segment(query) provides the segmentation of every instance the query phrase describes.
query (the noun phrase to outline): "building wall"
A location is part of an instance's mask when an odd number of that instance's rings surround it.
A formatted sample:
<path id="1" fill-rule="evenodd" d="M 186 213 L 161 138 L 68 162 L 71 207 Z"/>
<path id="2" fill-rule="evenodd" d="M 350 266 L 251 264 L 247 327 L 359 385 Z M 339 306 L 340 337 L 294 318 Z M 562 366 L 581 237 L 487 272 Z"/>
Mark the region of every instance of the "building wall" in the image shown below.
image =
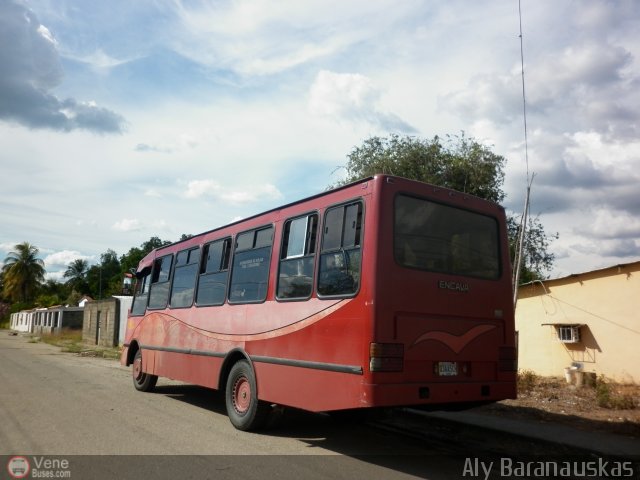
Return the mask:
<path id="1" fill-rule="evenodd" d="M 10 329 L 14 330 L 39 334 L 48 334 L 59 333 L 62 328 L 80 329 L 82 325 L 83 313 L 81 308 L 73 307 L 53 307 L 49 308 L 40 308 L 32 310 L 18 312 L 11 315 Z"/>
<path id="2" fill-rule="evenodd" d="M 32 311 L 19 311 L 21 312 L 12 313 L 10 316 L 10 329 L 13 330 L 23 332 L 30 332 L 32 324 Z"/>
<path id="3" fill-rule="evenodd" d="M 118 299 L 120 304 L 119 307 L 119 315 L 120 323 L 119 321 L 118 344 L 121 345 L 124 343 L 125 334 L 128 315 L 132 305 L 133 297 L 131 296 L 113 296 Z"/>
<path id="4" fill-rule="evenodd" d="M 516 312 L 516 328 L 518 332 L 519 356 L 519 369 L 528 369 L 545 376 L 563 376 L 564 368 L 579 363 L 584 371 L 604 375 L 617 381 L 628 383 L 640 383 L 640 294 L 640 262 L 628 264 L 544 282 L 537 282 L 520 288 Z M 552 324 L 580 324 L 580 341 L 576 343 L 563 343 L 558 340 L 557 327 Z"/>
<path id="5" fill-rule="evenodd" d="M 120 303 L 118 299 L 114 298 L 103 300 L 91 301 L 86 304 L 84 309 L 83 332 L 83 341 L 90 344 L 111 347 L 118 345 L 120 317 Z"/>

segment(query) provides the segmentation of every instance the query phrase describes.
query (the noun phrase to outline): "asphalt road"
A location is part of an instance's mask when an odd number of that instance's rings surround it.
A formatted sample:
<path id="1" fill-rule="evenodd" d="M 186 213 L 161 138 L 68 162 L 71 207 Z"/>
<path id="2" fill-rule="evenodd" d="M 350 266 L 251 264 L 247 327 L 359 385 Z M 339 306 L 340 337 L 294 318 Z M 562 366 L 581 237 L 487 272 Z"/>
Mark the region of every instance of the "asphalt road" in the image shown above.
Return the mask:
<path id="1" fill-rule="evenodd" d="M 442 447 L 394 432 L 365 425 L 345 425 L 324 415 L 288 410 L 278 427 L 262 433 L 248 433 L 235 430 L 227 419 L 222 394 L 211 390 L 161 379 L 155 393 L 140 393 L 133 388 L 129 370 L 115 361 L 63 353 L 56 347 L 41 343 L 31 343 L 26 335 L 12 336 L 6 331 L 0 331 L 0 454 L 7 459 L 14 455 L 23 455 L 33 463 L 38 457 L 71 459 L 76 472 L 71 478 L 93 478 L 136 478 L 142 469 L 149 478 L 203 478 L 198 472 L 206 470 L 209 478 L 404 478 L 419 477 L 440 478 L 440 467 L 434 471 L 434 456 L 443 451 Z M 0 464 L 0 479 L 7 470 Z M 458 474 L 459 467 L 455 461 L 452 467 Z"/>
<path id="2" fill-rule="evenodd" d="M 41 343 L 32 343 L 26 335 L 11 336 L 8 331 L 0 331 L 0 480 L 7 477 L 8 470 L 23 459 L 13 460 L 12 456 L 21 455 L 31 466 L 30 478 L 35 478 L 35 469 L 41 478 L 154 478 L 343 479 L 429 478 L 433 479 L 486 478 L 475 462 L 510 454 L 567 455 L 572 452 L 559 450 L 558 446 L 477 428 L 399 413 L 380 422 L 348 424 L 323 415 L 287 409 L 277 427 L 258 433 L 239 432 L 227 419 L 222 393 L 160 378 L 155 393 L 140 393 L 133 388 L 130 370 L 115 361 L 63 353 L 56 347 Z M 43 470 L 43 459 L 55 462 L 69 461 L 68 470 Z"/>

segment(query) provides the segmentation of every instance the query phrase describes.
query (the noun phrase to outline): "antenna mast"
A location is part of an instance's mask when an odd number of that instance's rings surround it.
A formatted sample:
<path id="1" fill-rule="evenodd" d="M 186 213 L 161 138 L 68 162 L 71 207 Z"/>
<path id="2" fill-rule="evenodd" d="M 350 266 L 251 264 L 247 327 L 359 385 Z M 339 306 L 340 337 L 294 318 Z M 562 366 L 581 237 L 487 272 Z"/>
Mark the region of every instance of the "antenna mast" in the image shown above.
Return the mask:
<path id="1" fill-rule="evenodd" d="M 522 91 L 525 149 L 525 156 L 527 180 L 527 185 L 524 212 L 521 219 L 516 252 L 514 262 L 514 270 L 513 275 L 514 309 L 517 304 L 518 294 L 518 289 L 523 258 L 528 216 L 529 216 L 530 192 L 535 174 L 530 176 L 529 170 L 528 149 L 527 119 L 526 112 L 525 78 L 524 73 L 524 63 L 523 44 L 522 23 L 521 0 L 518 1 L 519 21 L 519 34 L 520 42 L 521 64 Z"/>

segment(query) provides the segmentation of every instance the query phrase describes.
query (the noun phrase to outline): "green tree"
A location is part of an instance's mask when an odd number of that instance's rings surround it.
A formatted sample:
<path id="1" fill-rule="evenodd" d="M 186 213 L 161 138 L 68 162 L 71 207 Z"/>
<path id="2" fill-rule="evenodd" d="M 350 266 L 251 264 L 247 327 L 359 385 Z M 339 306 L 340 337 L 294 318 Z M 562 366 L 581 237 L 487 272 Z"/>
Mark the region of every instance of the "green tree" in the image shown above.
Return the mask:
<path id="1" fill-rule="evenodd" d="M 520 285 L 536 280 L 541 280 L 547 278 L 546 272 L 552 269 L 555 258 L 554 254 L 550 253 L 548 249 L 551 241 L 558 238 L 558 234 L 547 234 L 538 217 L 528 219 L 526 242 L 525 242 L 523 252 L 523 267 L 520 274 Z M 518 218 L 514 215 L 507 216 L 507 227 L 509 236 L 510 258 L 514 260 L 520 229 L 520 223 Z"/>
<path id="2" fill-rule="evenodd" d="M 64 274 L 64 278 L 67 279 L 66 283 L 70 288 L 72 290 L 76 290 L 80 292 L 86 292 L 88 289 L 88 285 L 86 281 L 86 278 L 89 267 L 87 260 L 81 259 L 77 259 L 69 264 Z"/>
<path id="3" fill-rule="evenodd" d="M 3 295 L 7 298 L 15 302 L 17 301 L 26 302 L 33 300 L 41 283 L 44 281 L 45 270 L 43 261 L 38 258 L 39 249 L 27 242 L 15 245 L 15 251 L 10 252 L 4 260 L 4 264 L 2 268 L 3 278 Z"/>
<path id="4" fill-rule="evenodd" d="M 121 288 L 122 276 L 120 263 L 116 251 L 109 249 L 100 256 L 100 263 L 90 267 L 87 273 L 86 277 L 89 288 L 90 295 L 99 299 L 107 297 L 121 292 Z"/>
<path id="5" fill-rule="evenodd" d="M 71 306 L 78 306 L 80 300 L 85 296 L 79 292 L 75 290 L 72 290 L 68 295 L 65 300 L 65 304 Z"/>
<path id="6" fill-rule="evenodd" d="M 468 137 L 463 132 L 459 135 L 447 135 L 444 140 L 436 135 L 430 140 L 407 136 L 372 137 L 365 140 L 361 146 L 356 147 L 347 155 L 346 178 L 337 185 L 342 185 L 380 173 L 384 173 L 421 181 L 467 193 L 498 203 L 504 201 L 505 195 L 503 190 L 505 158 L 492 152 L 489 148 Z M 550 241 L 557 238 L 557 234 L 547 235 L 538 218 L 531 221 L 527 229 L 525 259 L 521 275 L 521 283 L 544 278 L 553 265 L 554 255 L 548 251 Z M 509 215 L 507 221 L 512 258 L 515 251 L 519 227 L 519 222 L 515 215 Z"/>
<path id="7" fill-rule="evenodd" d="M 154 236 L 149 239 L 148 241 L 141 244 L 141 248 L 145 255 L 153 250 L 153 249 L 158 248 L 169 245 L 173 242 L 166 240 L 162 240 L 158 237 Z"/>
<path id="8" fill-rule="evenodd" d="M 499 203 L 505 198 L 502 189 L 504 178 L 503 167 L 505 163 L 504 157 L 495 154 L 487 147 L 461 133 L 458 137 L 447 135 L 445 143 L 438 135 L 429 140 L 406 136 L 392 135 L 388 138 L 372 137 L 365 140 L 362 146 L 354 148 L 348 155 L 348 161 L 346 167 L 347 177 L 338 184 L 346 184 L 379 173 L 391 174 L 453 189 L 478 196 Z"/>
<path id="9" fill-rule="evenodd" d="M 131 271 L 136 269 L 140 261 L 147 254 L 141 248 L 137 247 L 132 247 L 128 252 L 120 257 L 120 262 L 122 274 L 131 273 Z"/>
<path id="10" fill-rule="evenodd" d="M 48 307 L 54 305 L 59 305 L 63 303 L 65 298 L 67 297 L 70 289 L 67 285 L 53 279 L 47 279 L 45 283 L 41 285 L 38 291 L 38 295 L 35 300 L 35 305 L 39 307 Z"/>
<path id="11" fill-rule="evenodd" d="M 121 274 L 130 273 L 132 269 L 135 270 L 142 259 L 155 248 L 159 248 L 170 244 L 173 242 L 166 240 L 162 240 L 158 237 L 153 236 L 147 241 L 142 243 L 139 247 L 132 247 L 127 253 L 120 257 L 121 270 Z M 183 234 L 180 240 L 183 240 L 192 236 Z"/>
<path id="12" fill-rule="evenodd" d="M 8 324 L 10 323 L 10 305 L 1 301 L 0 302 L 0 328 L 8 328 Z"/>

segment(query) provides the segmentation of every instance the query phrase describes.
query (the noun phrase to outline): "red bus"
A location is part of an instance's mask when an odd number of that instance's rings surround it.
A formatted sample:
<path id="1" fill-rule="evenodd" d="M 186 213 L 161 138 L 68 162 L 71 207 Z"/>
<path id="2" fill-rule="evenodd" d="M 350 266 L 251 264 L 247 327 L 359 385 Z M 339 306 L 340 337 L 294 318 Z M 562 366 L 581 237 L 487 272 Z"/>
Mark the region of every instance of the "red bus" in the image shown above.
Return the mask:
<path id="1" fill-rule="evenodd" d="M 129 317 L 121 363 L 131 367 L 135 389 L 151 391 L 160 376 L 224 391 L 228 415 L 235 428 L 246 430 L 260 427 L 273 404 L 320 412 L 392 406 L 455 407 L 516 397 L 516 353 L 509 253 L 504 210 L 501 206 L 467 194 L 393 176 L 377 175 L 231 224 L 152 251 L 137 266 L 137 290 Z"/>

